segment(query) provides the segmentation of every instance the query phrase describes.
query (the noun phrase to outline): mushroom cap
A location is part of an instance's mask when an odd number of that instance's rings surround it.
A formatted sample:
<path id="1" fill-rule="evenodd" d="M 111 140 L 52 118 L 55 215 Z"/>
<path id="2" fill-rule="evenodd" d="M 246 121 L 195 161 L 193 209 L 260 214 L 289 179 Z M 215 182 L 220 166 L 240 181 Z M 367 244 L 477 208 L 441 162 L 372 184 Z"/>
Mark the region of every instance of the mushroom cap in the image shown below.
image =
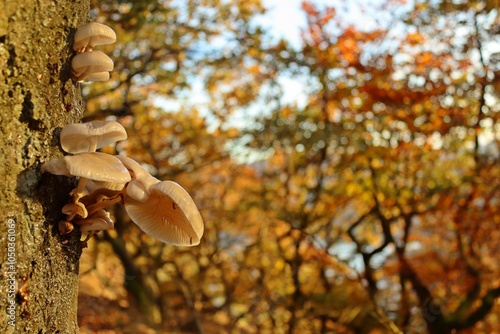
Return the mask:
<path id="1" fill-rule="evenodd" d="M 141 166 L 134 160 L 130 158 L 123 156 L 117 155 L 117 157 L 129 171 L 131 175 L 132 181 L 127 184 L 126 189 L 126 194 L 131 198 L 137 201 L 142 202 L 146 201 L 149 196 L 149 191 L 152 186 L 160 182 L 160 181 L 151 175 Z"/>
<path id="2" fill-rule="evenodd" d="M 106 45 L 114 43 L 116 40 L 116 34 L 114 30 L 107 26 L 103 24 L 95 22 L 91 22 L 78 28 L 74 36 L 73 49 L 78 52 L 84 51 L 85 49 L 92 50 L 93 47 L 97 45 Z"/>
<path id="3" fill-rule="evenodd" d="M 60 137 L 61 146 L 63 150 L 69 153 L 75 154 L 87 152 L 115 143 L 115 142 L 127 139 L 127 134 L 124 128 L 120 123 L 113 121 L 93 121 L 85 123 L 79 123 L 69 124 L 64 127 L 61 132 Z"/>
<path id="4" fill-rule="evenodd" d="M 181 186 L 174 182 L 170 181 L 163 181 L 151 186 L 149 199 L 145 203 L 129 202 L 125 199 L 125 208 L 131 219 L 146 233 L 163 242 L 175 245 L 184 246 L 193 246 L 199 244 L 204 231 L 204 226 L 202 217 L 192 198 Z"/>
<path id="5" fill-rule="evenodd" d="M 90 52 L 86 52 L 80 53 L 74 56 L 72 60 L 72 68 L 75 74 L 78 75 L 84 72 L 89 72 L 93 73 L 98 72 L 108 72 L 113 70 L 114 64 L 112 60 L 107 55 L 100 51 L 94 51 Z M 92 70 L 87 70 L 92 67 Z"/>
<path id="6" fill-rule="evenodd" d="M 110 224 L 106 221 L 102 219 L 97 218 L 95 219 L 90 219 L 90 221 L 81 225 L 80 228 L 81 233 L 88 233 L 92 231 L 98 231 L 109 230 L 113 229 L 114 225 L 115 224 Z"/>
<path id="7" fill-rule="evenodd" d="M 97 72 L 108 72 L 113 70 L 114 64 L 112 60 L 105 54 L 99 51 L 94 51 L 90 52 L 86 52 L 80 53 L 73 57 L 72 62 L 72 73 L 74 81 L 85 81 L 87 76 Z"/>
<path id="8" fill-rule="evenodd" d="M 114 191 L 119 191 L 123 190 L 123 189 L 127 183 L 122 183 L 108 182 L 100 181 L 88 180 L 86 187 L 87 191 L 90 193 L 96 190 L 96 189 L 105 188 Z"/>
<path id="9" fill-rule="evenodd" d="M 87 233 L 91 231 L 95 231 L 110 230 L 114 228 L 114 223 L 111 218 L 109 213 L 102 209 L 85 219 L 76 219 L 75 224 L 80 226 L 81 233 Z"/>
<path id="10" fill-rule="evenodd" d="M 58 227 L 60 235 L 63 235 L 71 233 L 74 229 L 74 227 L 72 223 L 64 220 L 60 221 L 59 220 Z"/>
<path id="11" fill-rule="evenodd" d="M 130 181 L 131 179 L 129 172 L 118 159 L 111 155 L 98 152 L 93 152 L 91 153 L 83 153 L 72 156 L 66 156 L 62 158 L 57 158 L 44 163 L 41 168 L 41 172 L 48 172 L 55 175 L 76 176 L 97 181 L 120 183 L 125 183 Z"/>
<path id="12" fill-rule="evenodd" d="M 110 73 L 108 72 L 94 72 L 96 73 L 91 73 L 86 76 L 84 80 L 86 82 L 106 81 L 108 81 L 110 77 Z"/>
<path id="13" fill-rule="evenodd" d="M 73 217 L 77 215 L 83 218 L 86 218 L 88 214 L 86 208 L 82 203 L 78 202 L 74 203 L 69 203 L 65 205 L 62 209 L 62 213 Z"/>

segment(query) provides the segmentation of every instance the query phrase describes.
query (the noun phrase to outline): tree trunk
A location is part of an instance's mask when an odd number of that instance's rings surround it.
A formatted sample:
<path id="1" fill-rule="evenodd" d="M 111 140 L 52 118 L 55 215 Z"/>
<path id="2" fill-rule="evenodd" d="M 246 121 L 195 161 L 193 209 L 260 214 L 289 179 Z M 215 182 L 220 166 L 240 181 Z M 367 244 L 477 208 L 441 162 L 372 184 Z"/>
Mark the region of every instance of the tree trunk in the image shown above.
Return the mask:
<path id="1" fill-rule="evenodd" d="M 40 164 L 63 154 L 59 146 L 58 136 L 61 126 L 80 121 L 84 109 L 79 86 L 69 79 L 70 62 L 72 55 L 72 38 L 76 27 L 87 22 L 89 13 L 89 0 L 65 1 L 42 0 L 34 1 L 7 0 L 0 2 L 0 140 L 0 251 L 1 261 L 0 302 L 3 320 L 0 333 L 78 333 L 77 316 L 78 263 L 81 252 L 78 231 L 65 236 L 58 235 L 57 224 L 63 217 L 61 209 L 68 199 L 68 194 L 74 185 L 73 179 L 40 174 Z"/>

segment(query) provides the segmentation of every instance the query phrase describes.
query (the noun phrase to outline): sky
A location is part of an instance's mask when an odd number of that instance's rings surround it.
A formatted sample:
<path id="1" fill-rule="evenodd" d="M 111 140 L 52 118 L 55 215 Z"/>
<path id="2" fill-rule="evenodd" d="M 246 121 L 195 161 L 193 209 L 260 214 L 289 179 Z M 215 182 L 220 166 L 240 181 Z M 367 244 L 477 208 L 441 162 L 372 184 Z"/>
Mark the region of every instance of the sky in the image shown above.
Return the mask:
<path id="1" fill-rule="evenodd" d="M 267 14 L 261 18 L 260 22 L 267 26 L 271 27 L 272 32 L 275 36 L 284 38 L 295 46 L 300 45 L 300 32 L 306 25 L 306 19 L 301 8 L 301 4 L 303 0 L 262 0 L 267 10 Z M 307 0 L 321 8 L 328 6 L 335 6 L 338 15 L 342 15 L 343 21 L 349 24 L 354 24 L 360 29 L 365 29 L 369 30 L 388 21 L 389 13 L 384 13 L 376 9 L 385 1 L 383 0 Z M 407 5 L 410 6 L 413 1 L 408 1 Z M 401 10 L 405 11 L 405 6 L 401 6 Z"/>
<path id="2" fill-rule="evenodd" d="M 288 41 L 295 47 L 299 47 L 301 39 L 300 34 L 301 30 L 306 26 L 306 19 L 301 7 L 302 0 L 263 0 L 263 3 L 268 12 L 256 20 L 256 24 L 258 24 L 268 28 L 272 36 L 272 40 L 278 40 L 282 38 Z M 289 103 L 296 99 L 297 96 L 303 95 L 303 88 L 301 84 L 297 82 L 289 81 L 287 84 L 287 94 L 283 98 L 285 103 Z M 190 98 L 190 102 L 198 105 L 202 105 L 208 102 L 208 98 L 203 90 L 202 82 L 194 82 L 193 89 L 196 93 L 197 98 Z M 159 98 L 157 104 L 166 110 L 177 110 L 181 107 L 181 102 Z M 340 0 L 315 0 L 314 3 L 334 3 Z"/>
<path id="3" fill-rule="evenodd" d="M 306 26 L 306 20 L 301 8 L 301 0 L 264 0 L 263 3 L 267 10 L 267 14 L 260 19 L 258 23 L 271 27 L 272 34 L 279 38 L 285 38 L 295 46 L 300 45 L 300 30 Z M 329 2 L 335 2 L 334 0 L 330 0 Z M 324 0 L 323 2 L 328 2 Z"/>
<path id="4" fill-rule="evenodd" d="M 303 0 L 261 0 L 267 12 L 255 19 L 255 24 L 263 27 L 268 33 L 270 44 L 283 39 L 287 40 L 291 46 L 300 50 L 302 46 L 301 32 L 307 25 L 305 13 L 301 8 Z M 354 24 L 361 29 L 367 29 L 374 28 L 377 23 L 374 18 L 374 8 L 383 0 L 307 0 L 322 9 L 326 6 L 335 6 L 338 15 L 342 15 L 342 21 L 348 24 Z M 292 77 L 283 75 L 278 78 L 278 83 L 283 87 L 281 99 L 281 104 L 295 104 L 300 108 L 307 103 L 309 85 L 304 85 L 304 78 L 298 77 Z M 204 90 L 202 80 L 196 80 L 192 83 L 192 88 L 189 95 L 189 103 L 197 105 L 201 113 L 205 114 L 203 106 L 208 103 L 209 98 Z M 231 126 L 244 127 L 249 124 L 249 118 L 263 112 L 262 107 L 257 104 L 247 108 L 236 114 L 230 121 Z M 157 98 L 157 105 L 168 111 L 179 110 L 183 102 L 173 99 Z"/>
<path id="5" fill-rule="evenodd" d="M 270 36 L 270 41 L 273 42 L 283 39 L 287 40 L 293 47 L 300 49 L 301 45 L 301 31 L 305 28 L 307 24 L 305 15 L 301 7 L 303 0 L 261 0 L 266 9 L 266 14 L 255 19 L 255 23 L 267 30 Z M 365 29 L 374 28 L 377 24 L 374 13 L 374 8 L 383 1 L 381 0 L 307 0 L 321 8 L 328 6 L 335 6 L 337 10 L 338 15 L 342 15 L 343 21 L 349 24 L 355 24 L 358 28 Z M 286 89 L 282 98 L 282 102 L 286 104 L 288 103 L 301 102 L 305 95 L 304 90 L 303 80 L 292 80 L 289 78 L 281 78 L 280 82 Z M 192 88 L 197 92 L 195 101 L 190 97 L 190 102 L 194 102 L 198 105 L 202 105 L 208 101 L 208 97 L 202 92 L 203 88 L 201 82 L 193 84 L 197 87 Z M 180 106 L 178 101 L 169 101 L 162 99 L 160 103 L 165 110 L 177 110 Z"/>
<path id="6" fill-rule="evenodd" d="M 286 39 L 295 49 L 300 49 L 302 45 L 301 32 L 307 25 L 305 13 L 301 8 L 302 0 L 262 0 L 263 4 L 267 10 L 266 14 L 257 19 L 256 23 L 268 29 L 272 42 L 282 39 Z M 371 30 L 382 24 L 389 21 L 382 12 L 376 9 L 379 6 L 385 1 L 381 0 L 307 0 L 322 9 L 326 6 L 335 6 L 337 14 L 342 16 L 342 21 L 346 24 L 354 24 L 358 29 L 365 30 Z M 306 102 L 307 95 L 303 78 L 296 78 L 294 81 L 292 78 L 282 77 L 277 80 L 284 88 L 281 101 L 285 104 L 291 104 L 296 103 L 300 106 Z"/>

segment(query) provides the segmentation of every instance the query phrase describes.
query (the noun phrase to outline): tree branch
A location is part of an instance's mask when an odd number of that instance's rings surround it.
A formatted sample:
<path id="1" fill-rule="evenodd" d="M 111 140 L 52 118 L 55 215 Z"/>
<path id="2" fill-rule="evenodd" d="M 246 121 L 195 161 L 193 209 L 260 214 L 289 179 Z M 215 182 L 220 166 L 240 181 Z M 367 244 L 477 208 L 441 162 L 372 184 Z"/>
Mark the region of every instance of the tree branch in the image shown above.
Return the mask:
<path id="1" fill-rule="evenodd" d="M 473 312 L 469 316 L 465 318 L 458 318 L 453 322 L 451 327 L 457 330 L 460 330 L 472 327 L 479 321 L 483 320 L 486 315 L 490 312 L 495 302 L 496 298 L 500 297 L 500 287 L 496 287 L 487 291 L 487 292 L 481 299 L 481 305 Z"/>

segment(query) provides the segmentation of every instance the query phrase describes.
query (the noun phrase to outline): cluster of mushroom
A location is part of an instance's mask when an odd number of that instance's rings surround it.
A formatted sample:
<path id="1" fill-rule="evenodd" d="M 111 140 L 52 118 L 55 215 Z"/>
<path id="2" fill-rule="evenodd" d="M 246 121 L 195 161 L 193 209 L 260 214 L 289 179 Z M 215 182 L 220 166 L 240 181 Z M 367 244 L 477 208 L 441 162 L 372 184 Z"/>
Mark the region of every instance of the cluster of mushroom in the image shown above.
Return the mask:
<path id="1" fill-rule="evenodd" d="M 161 181 L 152 176 L 133 159 L 123 156 L 96 152 L 97 149 L 128 138 L 126 132 L 122 125 L 113 121 L 91 121 L 93 122 L 69 124 L 62 129 L 60 139 L 61 146 L 64 151 L 73 154 L 48 161 L 42 165 L 41 171 L 59 175 L 79 177 L 78 186 L 70 192 L 71 200 L 62 210 L 67 218 L 59 223 L 60 234 L 70 233 L 77 224 L 82 233 L 89 233 L 83 244 L 97 231 L 113 229 L 114 223 L 105 208 L 117 203 L 123 205 L 130 218 L 146 233 L 163 242 L 176 245 L 190 246 L 199 244 L 204 231 L 203 220 L 192 198 L 180 185 L 171 181 Z"/>
<path id="2" fill-rule="evenodd" d="M 109 72 L 113 70 L 115 64 L 107 55 L 102 52 L 93 50 L 94 46 L 113 44 L 116 40 L 116 33 L 108 26 L 96 22 L 92 22 L 78 28 L 74 36 L 74 40 L 73 49 L 78 52 L 72 61 L 72 77 L 76 82 L 91 81 L 105 81 L 109 80 L 110 76 Z"/>

